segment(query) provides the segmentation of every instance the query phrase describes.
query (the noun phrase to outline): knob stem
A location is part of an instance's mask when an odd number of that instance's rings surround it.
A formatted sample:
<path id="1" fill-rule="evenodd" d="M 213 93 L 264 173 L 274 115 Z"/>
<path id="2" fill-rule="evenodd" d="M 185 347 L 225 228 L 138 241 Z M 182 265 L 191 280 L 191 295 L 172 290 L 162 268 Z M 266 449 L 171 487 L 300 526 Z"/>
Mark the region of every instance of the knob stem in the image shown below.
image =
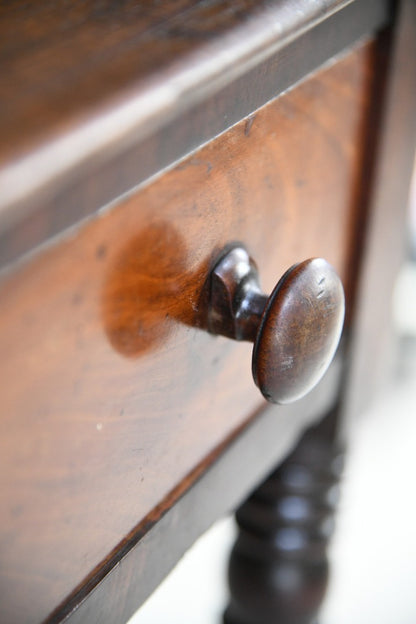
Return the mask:
<path id="1" fill-rule="evenodd" d="M 230 250 L 217 261 L 210 275 L 209 290 L 208 321 L 208 329 L 211 333 L 223 335 L 233 339 L 254 342 L 256 337 L 262 315 L 266 306 L 268 298 L 265 294 L 261 292 L 256 264 L 243 247 L 235 247 Z"/>

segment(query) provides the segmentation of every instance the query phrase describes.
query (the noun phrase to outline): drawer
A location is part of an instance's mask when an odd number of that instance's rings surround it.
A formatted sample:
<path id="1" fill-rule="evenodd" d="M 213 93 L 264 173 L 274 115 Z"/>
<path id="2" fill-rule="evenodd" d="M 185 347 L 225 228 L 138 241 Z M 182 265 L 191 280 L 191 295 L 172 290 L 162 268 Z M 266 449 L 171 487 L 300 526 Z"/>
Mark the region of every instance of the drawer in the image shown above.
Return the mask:
<path id="1" fill-rule="evenodd" d="M 198 327 L 202 289 L 213 260 L 226 245 L 238 241 L 245 244 L 258 264 L 263 288 L 268 293 L 289 265 L 309 257 L 323 256 L 337 269 L 350 296 L 349 284 L 356 258 L 354 243 L 360 223 L 360 192 L 367 137 L 365 132 L 374 73 L 374 46 L 368 42 L 270 103 L 151 181 L 33 254 L 3 275 L 1 286 L 1 352 L 2 416 L 0 423 L 1 489 L 5 503 L 2 511 L 0 600 L 6 613 L 21 613 L 21 622 L 40 622 L 84 580 L 87 569 L 92 575 L 139 525 L 149 523 L 163 501 L 181 494 L 176 485 L 196 480 L 200 465 L 265 406 L 251 379 L 251 345 L 212 336 Z M 296 417 L 299 431 L 312 416 L 306 412 Z M 284 409 L 275 407 L 275 417 L 285 423 Z M 31 596 L 20 605 L 20 595 Z"/>

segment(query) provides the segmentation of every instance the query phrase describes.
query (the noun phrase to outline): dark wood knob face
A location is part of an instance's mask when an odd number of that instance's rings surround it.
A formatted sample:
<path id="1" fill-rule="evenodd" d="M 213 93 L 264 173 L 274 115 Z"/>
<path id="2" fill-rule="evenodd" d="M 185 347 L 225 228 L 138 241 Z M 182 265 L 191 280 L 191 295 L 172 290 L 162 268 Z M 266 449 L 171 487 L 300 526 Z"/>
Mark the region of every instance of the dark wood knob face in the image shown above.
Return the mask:
<path id="1" fill-rule="evenodd" d="M 208 319 L 208 328 L 211 332 L 225 335 L 240 340 L 254 341 L 252 368 L 254 381 L 266 399 L 274 403 L 285 404 L 293 402 L 307 394 L 320 380 L 330 365 L 338 345 L 343 327 L 345 305 L 343 288 L 340 279 L 331 265 L 322 258 L 309 259 L 293 266 L 284 274 L 268 298 L 260 290 L 256 266 L 243 247 L 235 247 L 219 259 L 211 274 Z"/>
<path id="2" fill-rule="evenodd" d="M 344 295 L 341 282 L 333 267 L 320 257 L 302 262 L 294 266 L 286 272 L 273 291 L 267 303 L 261 319 L 253 350 L 252 369 L 255 382 L 267 399 L 282 404 L 293 402 L 308 393 L 320 380 L 332 361 L 340 339 L 344 317 Z"/>

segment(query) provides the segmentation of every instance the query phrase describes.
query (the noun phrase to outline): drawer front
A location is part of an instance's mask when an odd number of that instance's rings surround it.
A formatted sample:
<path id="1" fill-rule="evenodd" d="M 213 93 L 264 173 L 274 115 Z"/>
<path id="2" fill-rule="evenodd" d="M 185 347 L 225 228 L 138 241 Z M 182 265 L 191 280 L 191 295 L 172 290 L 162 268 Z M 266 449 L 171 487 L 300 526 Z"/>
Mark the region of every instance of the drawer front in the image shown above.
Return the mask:
<path id="1" fill-rule="evenodd" d="M 368 43 L 264 107 L 153 181 L 37 253 L 2 278 L 0 317 L 2 408 L 0 444 L 2 505 L 0 602 L 7 621 L 40 622 L 144 520 L 191 473 L 196 478 L 199 464 L 265 404 L 251 379 L 251 346 L 208 335 L 197 327 L 201 290 L 213 259 L 224 246 L 237 240 L 245 244 L 258 264 L 264 291 L 269 292 L 286 268 L 305 257 L 322 256 L 332 263 L 348 286 L 359 213 L 358 201 L 373 75 L 374 49 Z"/>

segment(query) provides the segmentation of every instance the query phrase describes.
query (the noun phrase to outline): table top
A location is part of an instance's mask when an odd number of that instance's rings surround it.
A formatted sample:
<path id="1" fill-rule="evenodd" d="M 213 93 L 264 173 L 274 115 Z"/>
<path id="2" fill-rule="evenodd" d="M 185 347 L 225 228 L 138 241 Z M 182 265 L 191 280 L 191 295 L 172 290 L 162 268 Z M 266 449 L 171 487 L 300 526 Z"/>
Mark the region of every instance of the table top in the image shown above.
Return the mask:
<path id="1" fill-rule="evenodd" d="M 29 3 L 13 0 L 0 8 L 0 137 L 0 266 L 8 263 L 112 201 L 226 129 L 363 36 L 380 28 L 389 19 L 390 3 L 386 0 L 317 0 L 210 2 L 183 0 L 171 3 L 103 2 L 76 2 L 68 9 L 67 2 Z"/>

